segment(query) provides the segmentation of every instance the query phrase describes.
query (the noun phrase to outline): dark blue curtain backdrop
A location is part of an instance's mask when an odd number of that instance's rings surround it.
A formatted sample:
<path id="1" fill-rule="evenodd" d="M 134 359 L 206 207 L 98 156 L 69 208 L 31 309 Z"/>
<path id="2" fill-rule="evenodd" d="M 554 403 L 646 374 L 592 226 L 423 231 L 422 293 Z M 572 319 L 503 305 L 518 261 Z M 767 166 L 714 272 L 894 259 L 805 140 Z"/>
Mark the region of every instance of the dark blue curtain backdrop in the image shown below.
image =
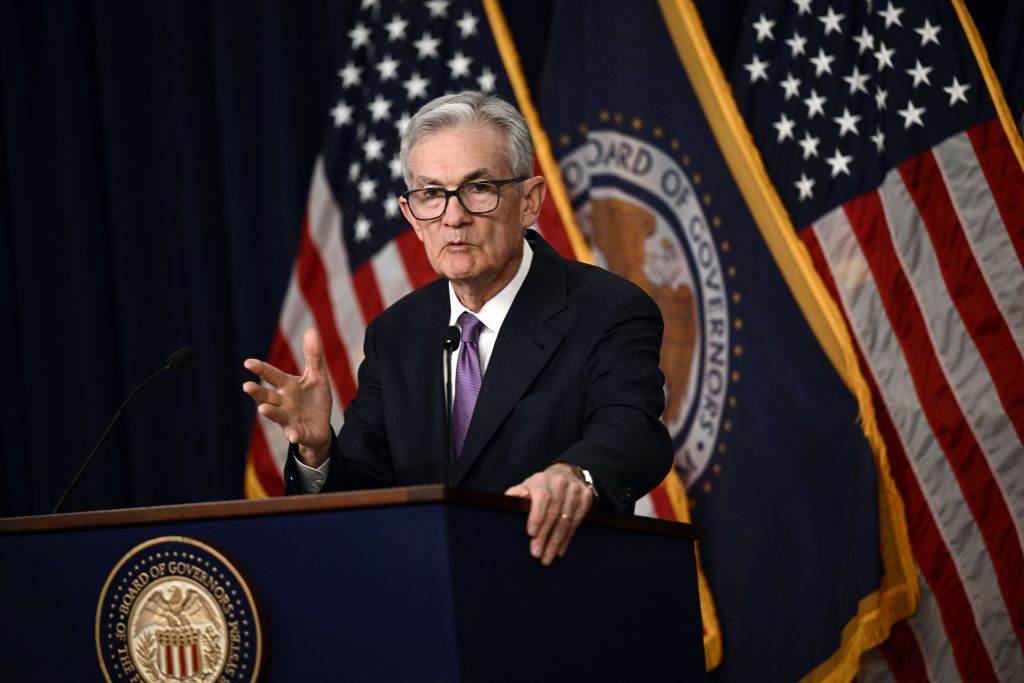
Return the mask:
<path id="1" fill-rule="evenodd" d="M 246 2 L 9 1 L 0 5 L 0 515 L 47 513 L 127 393 L 178 346 L 192 346 L 197 359 L 186 371 L 161 378 L 133 403 L 66 505 L 67 511 L 240 498 L 245 453 L 253 412 L 239 385 L 247 378 L 240 361 L 268 350 L 291 266 L 312 167 L 322 135 L 338 53 L 357 2 L 250 0 Z M 1021 94 L 1021 3 L 976 2 L 980 26 L 1020 117 Z M 535 82 L 543 61 L 550 10 L 544 1 L 504 3 L 529 79 Z M 704 0 L 698 3 L 726 73 L 730 70 L 736 32 L 748 2 Z"/>

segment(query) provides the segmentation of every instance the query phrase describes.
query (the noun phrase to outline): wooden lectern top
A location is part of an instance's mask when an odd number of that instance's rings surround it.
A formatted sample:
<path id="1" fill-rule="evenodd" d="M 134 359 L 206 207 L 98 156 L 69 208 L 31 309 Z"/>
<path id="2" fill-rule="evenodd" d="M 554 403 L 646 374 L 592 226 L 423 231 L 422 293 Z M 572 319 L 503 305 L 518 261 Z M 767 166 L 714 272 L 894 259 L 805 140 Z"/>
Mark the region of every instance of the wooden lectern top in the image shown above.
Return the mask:
<path id="1" fill-rule="evenodd" d="M 239 500 L 98 511 L 79 512 L 0 519 L 0 534 L 33 533 L 75 529 L 138 525 L 162 522 L 266 516 L 328 510 L 430 503 L 454 503 L 508 511 L 528 511 L 528 501 L 510 496 L 435 485 L 427 485 L 333 493 L 328 493 L 248 500 Z M 585 519 L 586 523 L 696 541 L 703 539 L 703 529 L 691 524 L 592 510 Z"/>

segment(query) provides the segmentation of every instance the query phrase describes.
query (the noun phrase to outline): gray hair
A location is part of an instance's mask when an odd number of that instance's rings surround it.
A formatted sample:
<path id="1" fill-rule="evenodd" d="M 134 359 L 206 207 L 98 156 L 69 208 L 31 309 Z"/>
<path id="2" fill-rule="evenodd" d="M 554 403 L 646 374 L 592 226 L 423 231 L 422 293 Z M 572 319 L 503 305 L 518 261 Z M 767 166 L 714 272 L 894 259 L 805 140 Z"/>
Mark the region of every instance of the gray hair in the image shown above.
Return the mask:
<path id="1" fill-rule="evenodd" d="M 513 106 L 501 98 L 476 91 L 467 91 L 441 96 L 423 105 L 411 119 L 402 136 L 400 148 L 400 160 L 403 174 L 407 187 L 412 188 L 412 179 L 409 164 L 409 155 L 414 145 L 425 137 L 445 129 L 466 124 L 487 124 L 495 127 L 505 134 L 505 157 L 513 177 L 528 177 L 533 176 L 534 151 L 528 127 L 522 114 Z"/>

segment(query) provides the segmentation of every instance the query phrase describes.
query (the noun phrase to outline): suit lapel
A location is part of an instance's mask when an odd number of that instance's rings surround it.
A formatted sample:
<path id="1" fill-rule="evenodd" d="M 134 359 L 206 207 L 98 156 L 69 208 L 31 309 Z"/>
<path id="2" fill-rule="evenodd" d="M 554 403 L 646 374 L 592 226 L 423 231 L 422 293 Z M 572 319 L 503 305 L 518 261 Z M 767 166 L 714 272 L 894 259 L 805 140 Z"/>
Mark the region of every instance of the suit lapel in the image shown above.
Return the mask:
<path id="1" fill-rule="evenodd" d="M 408 415 L 408 431 L 417 435 L 415 442 L 421 446 L 419 452 L 414 454 L 421 464 L 423 483 L 440 483 L 445 481 L 448 447 L 444 428 L 445 420 L 442 337 L 450 315 L 447 283 L 442 281 L 428 286 L 434 288 L 424 305 L 419 308 L 408 333 L 400 343 L 401 363 L 410 394 L 410 405 L 419 406 Z"/>
<path id="2" fill-rule="evenodd" d="M 512 409 L 526 392 L 562 342 L 564 335 L 546 321 L 566 305 L 566 265 L 559 255 L 533 231 L 528 231 L 528 239 L 534 251 L 534 259 L 529 272 L 503 323 L 490 359 L 464 445 L 456 466 L 456 483 L 461 482 L 479 455 Z"/>

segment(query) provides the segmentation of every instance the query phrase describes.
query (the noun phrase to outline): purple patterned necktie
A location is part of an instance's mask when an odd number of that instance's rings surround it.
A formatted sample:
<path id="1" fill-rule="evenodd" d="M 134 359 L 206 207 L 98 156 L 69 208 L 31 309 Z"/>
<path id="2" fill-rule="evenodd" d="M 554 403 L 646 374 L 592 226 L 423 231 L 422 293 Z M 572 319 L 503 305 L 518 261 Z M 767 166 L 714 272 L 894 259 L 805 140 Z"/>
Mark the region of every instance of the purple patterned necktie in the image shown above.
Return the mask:
<path id="1" fill-rule="evenodd" d="M 455 458 L 461 454 L 482 382 L 482 377 L 478 345 L 478 340 L 482 324 L 480 320 L 468 312 L 463 312 L 457 320 L 461 330 L 461 344 L 457 364 L 455 396 L 453 400 L 452 419 L 453 441 Z"/>

